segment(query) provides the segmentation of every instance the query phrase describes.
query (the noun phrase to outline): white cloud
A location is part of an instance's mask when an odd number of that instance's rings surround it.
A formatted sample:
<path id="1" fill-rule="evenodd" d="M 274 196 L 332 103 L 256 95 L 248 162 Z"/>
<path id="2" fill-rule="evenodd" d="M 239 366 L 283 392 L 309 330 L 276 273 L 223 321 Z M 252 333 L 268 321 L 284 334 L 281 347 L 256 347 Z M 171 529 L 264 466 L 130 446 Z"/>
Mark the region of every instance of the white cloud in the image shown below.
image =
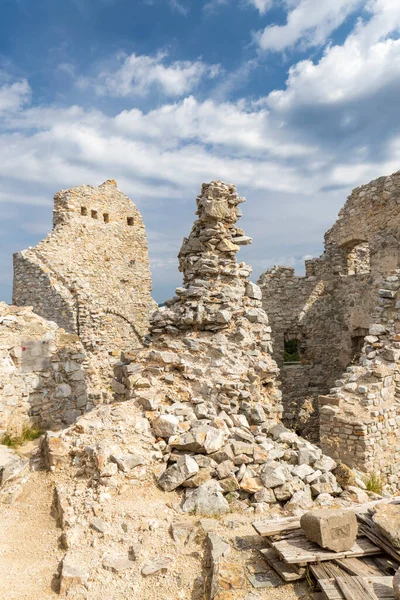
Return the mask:
<path id="1" fill-rule="evenodd" d="M 11 83 L 5 83 L 0 86 L 0 114 L 19 110 L 22 106 L 28 102 L 31 94 L 31 90 L 28 83 L 25 79 Z"/>
<path id="2" fill-rule="evenodd" d="M 302 105 L 342 105 L 378 94 L 387 86 L 397 85 L 400 79 L 400 40 L 387 37 L 394 32 L 400 32 L 400 10 L 397 0 L 372 0 L 367 7 L 373 16 L 367 21 L 359 21 L 353 32 L 348 36 L 343 45 L 336 45 L 328 48 L 319 62 L 315 64 L 310 60 L 304 60 L 291 67 L 285 89 L 272 92 L 268 98 L 267 104 L 271 109 L 284 113 Z M 343 124 L 351 124 L 351 116 L 343 114 L 344 118 Z"/>
<path id="3" fill-rule="evenodd" d="M 118 55 L 116 65 L 109 69 L 101 71 L 95 78 L 82 78 L 78 79 L 78 85 L 83 88 L 93 85 L 98 94 L 117 97 L 138 96 L 144 96 L 157 89 L 166 96 L 175 97 L 189 93 L 198 86 L 202 79 L 215 77 L 219 71 L 219 65 L 208 65 L 199 60 L 193 62 L 189 61 L 175 61 L 167 64 L 167 55 L 159 52 L 156 56 L 138 55 Z"/>
<path id="4" fill-rule="evenodd" d="M 347 18 L 353 12 L 362 4 L 362 0 L 301 0 L 288 12 L 286 25 L 270 25 L 256 35 L 257 42 L 262 50 L 269 50 L 279 52 L 292 48 L 299 44 L 304 48 L 322 45 L 326 42 L 332 32 L 336 30 Z M 252 0 L 253 4 L 259 4 L 260 12 L 269 8 L 268 0 Z"/>
<path id="5" fill-rule="evenodd" d="M 186 17 L 189 13 L 189 7 L 185 1 L 183 0 L 168 0 L 170 6 L 172 10 L 173 10 Z"/>
<path id="6" fill-rule="evenodd" d="M 274 2 L 274 0 L 248 0 L 249 4 L 254 6 L 255 8 L 259 10 L 260 14 L 264 14 L 269 11 L 272 7 Z"/>

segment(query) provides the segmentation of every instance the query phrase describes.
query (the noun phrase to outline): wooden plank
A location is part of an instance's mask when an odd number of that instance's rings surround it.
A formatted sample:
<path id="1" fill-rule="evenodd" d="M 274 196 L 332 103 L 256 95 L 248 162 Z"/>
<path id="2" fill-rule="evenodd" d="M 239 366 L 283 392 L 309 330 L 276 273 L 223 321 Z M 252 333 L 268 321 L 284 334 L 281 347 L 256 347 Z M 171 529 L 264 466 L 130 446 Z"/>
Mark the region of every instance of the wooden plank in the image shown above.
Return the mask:
<path id="1" fill-rule="evenodd" d="M 400 563 L 392 558 L 385 555 L 377 556 L 370 559 L 381 571 L 381 575 L 385 576 L 394 575 L 400 567 Z"/>
<path id="2" fill-rule="evenodd" d="M 378 554 L 380 553 L 380 549 L 368 539 L 364 537 L 358 538 L 352 548 L 348 551 L 341 552 L 337 553 L 326 549 L 321 548 L 316 544 L 308 540 L 302 532 L 289 535 L 284 539 L 271 543 L 272 547 L 276 550 L 284 561 L 290 564 L 316 562 L 332 560 L 339 558 L 364 556 Z"/>
<path id="3" fill-rule="evenodd" d="M 321 590 L 324 594 L 325 600 L 345 600 L 345 598 L 341 592 L 335 580 L 329 579 L 320 579 L 319 583 Z"/>
<path id="4" fill-rule="evenodd" d="M 262 537 L 276 535 L 280 533 L 295 530 L 300 528 L 300 517 L 288 517 L 286 518 L 282 518 L 269 520 L 265 520 L 254 522 L 253 526 L 257 532 Z"/>
<path id="5" fill-rule="evenodd" d="M 282 561 L 277 552 L 272 548 L 268 548 L 270 549 L 261 550 L 261 552 L 270 566 L 276 571 L 285 582 L 291 582 L 299 580 L 304 578 L 306 570 L 304 567 L 297 568 Z"/>
<path id="6" fill-rule="evenodd" d="M 371 588 L 368 588 L 366 582 L 363 581 L 363 578 L 356 577 L 349 575 L 345 577 L 337 577 L 336 582 L 340 590 L 346 599 L 347 600 L 379 600 Z"/>
<path id="7" fill-rule="evenodd" d="M 300 517 L 288 517 L 284 518 L 272 519 L 264 520 L 260 520 L 253 523 L 253 526 L 259 535 L 263 537 L 272 536 L 281 533 L 300 529 Z M 372 501 L 367 503 L 344 508 L 343 510 L 347 510 L 359 514 L 367 514 L 375 505 L 388 501 L 380 499 L 382 500 Z M 400 503 L 400 496 L 392 499 L 391 504 L 395 504 Z"/>
<path id="8" fill-rule="evenodd" d="M 392 583 L 392 577 L 356 577 L 348 576 L 346 577 L 337 577 L 335 581 L 346 600 L 392 600 L 395 598 Z"/>
<path id="9" fill-rule="evenodd" d="M 334 562 L 346 572 L 351 575 L 358 576 L 382 576 L 382 572 L 378 566 L 372 562 L 372 559 L 361 559 L 353 557 L 346 558 L 340 559 L 335 559 Z"/>
<path id="10" fill-rule="evenodd" d="M 347 575 L 346 571 L 332 561 L 320 562 L 322 563 L 310 564 L 309 566 L 312 573 L 319 583 L 322 580 L 330 580 L 334 579 L 339 576 L 345 576 Z"/>

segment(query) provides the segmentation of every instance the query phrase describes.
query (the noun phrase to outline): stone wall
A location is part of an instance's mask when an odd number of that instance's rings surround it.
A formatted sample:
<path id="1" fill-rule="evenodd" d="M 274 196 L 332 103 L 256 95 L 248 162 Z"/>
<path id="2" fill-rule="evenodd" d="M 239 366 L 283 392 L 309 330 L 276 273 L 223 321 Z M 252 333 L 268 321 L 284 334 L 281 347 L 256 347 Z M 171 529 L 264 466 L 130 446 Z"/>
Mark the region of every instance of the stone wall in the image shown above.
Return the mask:
<path id="1" fill-rule="evenodd" d="M 374 311 L 376 294 L 385 276 L 399 264 L 400 188 L 400 171 L 388 177 L 382 177 L 353 191 L 334 225 L 325 235 L 325 250 L 321 257 L 306 262 L 306 277 L 295 277 L 293 269 L 286 267 L 274 267 L 262 275 L 258 281 L 263 293 L 263 306 L 270 318 L 275 357 L 281 372 L 285 423 L 316 439 L 318 434 L 317 398 L 321 394 L 326 394 L 343 371 L 359 354 Z M 298 339 L 301 350 L 301 361 L 294 367 L 284 365 L 284 339 Z"/>
<path id="2" fill-rule="evenodd" d="M 371 316 L 373 322 L 366 337 L 359 361 L 348 368 L 335 383 L 329 394 L 320 398 L 320 436 L 323 450 L 334 458 L 340 460 L 351 467 L 374 475 L 382 480 L 388 491 L 395 492 L 400 488 L 400 299 L 400 269 L 390 274 L 383 283 L 383 287 L 378 290 L 378 303 L 376 309 Z"/>
<path id="3" fill-rule="evenodd" d="M 151 279 L 145 230 L 141 216 L 135 205 L 118 189 L 114 181 L 107 181 L 98 187 L 82 186 L 57 193 L 54 199 L 53 231 L 35 247 L 17 253 L 14 257 L 14 278 L 13 301 L 16 305 L 32 306 L 36 313 L 55 322 L 69 332 L 78 334 L 88 352 L 107 356 L 111 362 L 119 358 L 120 350 L 141 345 L 141 340 L 148 328 L 149 316 L 156 306 L 150 295 L 151 289 Z"/>
<path id="4" fill-rule="evenodd" d="M 74 422 L 78 416 L 89 410 L 102 399 L 100 389 L 96 384 L 96 374 L 89 375 L 87 370 L 88 362 L 82 345 L 77 335 L 67 333 L 53 322 L 47 321 L 32 312 L 31 307 L 14 307 L 0 302 L 0 436 L 6 432 L 12 435 L 19 435 L 26 424 L 35 424 L 43 428 L 58 428 Z"/>

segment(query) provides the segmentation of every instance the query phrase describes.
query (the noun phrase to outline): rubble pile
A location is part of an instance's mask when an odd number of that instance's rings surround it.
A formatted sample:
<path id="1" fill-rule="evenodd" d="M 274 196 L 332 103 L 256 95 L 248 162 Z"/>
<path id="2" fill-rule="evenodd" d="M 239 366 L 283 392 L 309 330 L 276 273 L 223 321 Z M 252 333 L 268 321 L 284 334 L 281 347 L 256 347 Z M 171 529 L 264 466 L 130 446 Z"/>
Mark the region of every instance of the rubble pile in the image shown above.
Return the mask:
<path id="1" fill-rule="evenodd" d="M 204 185 L 197 200 L 197 218 L 189 237 L 184 240 L 179 256 L 184 285 L 176 290 L 176 295 L 153 315 L 146 347 L 117 366 L 114 387 L 118 399 L 131 399 L 141 406 L 152 427 L 165 469 L 157 479 L 162 489 L 169 492 L 181 486 L 187 488 L 183 511 L 211 514 L 230 511 L 227 499 L 250 503 L 260 512 L 276 502 L 284 503 L 289 511 L 306 510 L 315 502 L 326 505 L 343 492 L 332 471 L 337 465 L 317 448 L 278 423 L 282 408 L 280 403 L 281 395 L 276 382 L 278 370 L 273 358 L 268 318 L 261 306 L 261 290 L 248 280 L 252 268 L 235 260 L 240 246 L 252 242 L 236 224 L 241 213 L 238 207 L 245 199 L 238 197 L 234 186 L 215 181 Z"/>

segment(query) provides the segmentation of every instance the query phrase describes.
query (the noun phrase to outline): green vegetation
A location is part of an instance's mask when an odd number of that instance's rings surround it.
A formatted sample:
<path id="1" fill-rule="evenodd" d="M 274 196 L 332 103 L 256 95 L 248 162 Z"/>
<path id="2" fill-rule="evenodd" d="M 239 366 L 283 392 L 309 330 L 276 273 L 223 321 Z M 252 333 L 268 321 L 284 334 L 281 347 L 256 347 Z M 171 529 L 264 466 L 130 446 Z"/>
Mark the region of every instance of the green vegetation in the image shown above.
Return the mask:
<path id="1" fill-rule="evenodd" d="M 6 432 L 0 440 L 0 443 L 7 446 L 11 448 L 16 448 L 22 445 L 26 442 L 34 440 L 40 437 L 44 433 L 41 429 L 35 426 L 25 426 L 23 430 L 21 435 L 17 436 L 13 436 Z"/>
<path id="2" fill-rule="evenodd" d="M 296 362 L 301 362 L 300 351 L 300 342 L 296 339 L 292 339 L 284 342 L 284 363 Z"/>
<path id="3" fill-rule="evenodd" d="M 366 489 L 369 491 L 376 493 L 380 495 L 382 494 L 383 484 L 383 483 L 379 476 L 378 476 L 374 473 L 372 473 L 369 478 L 365 480 Z"/>

